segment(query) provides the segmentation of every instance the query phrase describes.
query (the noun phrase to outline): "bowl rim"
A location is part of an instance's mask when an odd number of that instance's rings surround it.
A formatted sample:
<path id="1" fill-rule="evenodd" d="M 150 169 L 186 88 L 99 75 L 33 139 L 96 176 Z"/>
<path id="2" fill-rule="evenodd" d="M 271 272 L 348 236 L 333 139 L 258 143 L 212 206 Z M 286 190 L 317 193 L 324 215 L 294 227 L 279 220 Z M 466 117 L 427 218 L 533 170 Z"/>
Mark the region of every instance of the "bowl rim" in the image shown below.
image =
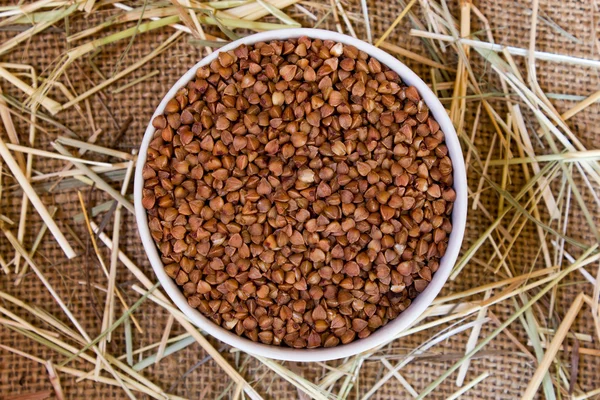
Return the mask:
<path id="1" fill-rule="evenodd" d="M 203 58 L 178 79 L 163 98 L 151 118 L 145 131 L 138 155 L 135 173 L 134 192 L 134 207 L 139 234 L 152 267 L 162 286 L 176 306 L 197 326 L 214 337 L 249 354 L 280 360 L 306 362 L 325 361 L 347 357 L 379 347 L 390 342 L 415 322 L 433 301 L 449 277 L 461 247 L 466 223 L 467 209 L 467 184 L 464 160 L 458 136 L 446 111 L 437 97 L 417 74 L 396 58 L 368 43 L 343 34 L 327 30 L 303 28 L 292 28 L 262 32 L 233 41 Z M 248 45 L 263 41 L 283 40 L 305 36 L 313 39 L 330 40 L 354 46 L 372 56 L 398 74 L 406 84 L 415 86 L 445 135 L 445 139 L 453 165 L 454 188 L 456 195 L 452 216 L 453 231 L 449 236 L 447 251 L 440 261 L 440 265 L 427 288 L 413 301 L 411 305 L 396 318 L 367 337 L 350 343 L 329 348 L 299 349 L 262 344 L 239 336 L 217 325 L 204 316 L 197 310 L 189 306 L 185 297 L 173 279 L 166 274 L 156 246 L 149 231 L 147 213 L 141 202 L 143 185 L 142 170 L 145 164 L 148 147 L 155 130 L 151 121 L 163 112 L 168 101 L 175 96 L 176 92 L 194 78 L 197 69 L 212 62 L 217 57 L 219 52 L 232 50 L 242 44 Z"/>

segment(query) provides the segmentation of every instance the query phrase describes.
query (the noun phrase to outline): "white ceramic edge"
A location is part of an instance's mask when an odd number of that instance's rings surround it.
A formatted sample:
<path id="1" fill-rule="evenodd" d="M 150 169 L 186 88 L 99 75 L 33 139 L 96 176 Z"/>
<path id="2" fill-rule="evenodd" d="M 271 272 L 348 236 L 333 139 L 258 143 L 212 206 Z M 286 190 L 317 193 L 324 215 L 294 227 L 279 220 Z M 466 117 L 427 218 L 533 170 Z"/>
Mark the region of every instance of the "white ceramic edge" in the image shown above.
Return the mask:
<path id="1" fill-rule="evenodd" d="M 168 100 L 174 97 L 177 91 L 195 77 L 195 71 L 200 67 L 208 64 L 217 57 L 218 50 L 204 58 L 183 75 L 168 92 L 159 104 L 146 129 L 140 149 L 135 173 L 134 194 L 134 204 L 137 223 L 142 242 L 155 273 L 168 295 L 192 322 L 211 335 L 232 346 L 251 354 L 282 360 L 308 362 L 332 360 L 352 356 L 387 343 L 412 324 L 426 309 L 433 301 L 447 280 L 456 261 L 464 235 L 467 211 L 467 186 L 463 155 L 459 141 L 451 121 L 439 100 L 424 82 L 410 69 L 396 58 L 367 43 L 339 33 L 316 29 L 294 28 L 258 33 L 235 41 L 221 48 L 220 51 L 228 51 L 242 44 L 252 44 L 260 41 L 281 40 L 303 36 L 339 42 L 352 45 L 374 57 L 397 73 L 406 84 L 415 86 L 445 134 L 446 142 L 453 164 L 454 186 L 457 195 L 452 214 L 453 231 L 450 236 L 447 251 L 441 260 L 439 268 L 428 287 L 412 302 L 411 306 L 395 319 L 366 338 L 331 348 L 307 349 L 297 349 L 260 344 L 241 337 L 215 324 L 195 309 L 189 306 L 185 297 L 172 279 L 166 274 L 158 252 L 149 230 L 146 211 L 141 204 L 141 195 L 143 187 L 142 169 L 146 161 L 146 153 L 155 130 L 151 122 L 156 116 L 162 114 Z"/>

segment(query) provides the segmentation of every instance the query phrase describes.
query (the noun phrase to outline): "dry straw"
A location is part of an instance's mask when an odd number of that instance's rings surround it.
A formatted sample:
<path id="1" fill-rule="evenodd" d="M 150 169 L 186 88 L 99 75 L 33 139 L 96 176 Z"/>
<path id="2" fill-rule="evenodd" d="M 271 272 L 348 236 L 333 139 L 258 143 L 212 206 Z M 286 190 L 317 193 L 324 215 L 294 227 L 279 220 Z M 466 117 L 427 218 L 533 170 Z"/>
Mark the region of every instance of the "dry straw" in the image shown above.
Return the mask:
<path id="1" fill-rule="evenodd" d="M 46 310 L 46 305 L 34 305 L 10 295 L 10 287 L 0 292 L 0 326 L 47 348 L 44 358 L 1 344 L 0 348 L 44 366 L 47 372 L 48 386 L 58 399 L 70 397 L 63 383 L 68 377 L 119 387 L 129 399 L 144 395 L 158 399 L 180 399 L 139 373 L 197 342 L 233 382 L 220 397 L 262 399 L 253 385 L 268 371 L 297 388 L 300 398 L 343 399 L 353 396 L 368 399 L 393 380 L 414 399 L 431 396 L 455 399 L 476 390 L 497 374 L 497 369 L 474 372 L 475 358 L 489 350 L 487 345 L 500 335 L 514 345 L 515 356 L 530 362 L 532 378 L 522 390 L 522 399 L 531 399 L 543 392 L 546 398 L 588 399 L 600 395 L 600 388 L 580 385 L 577 366 L 584 357 L 599 357 L 600 323 L 600 272 L 590 274 L 599 262 L 597 218 L 600 205 L 600 149 L 587 148 L 567 122 L 599 101 L 600 91 L 570 96 L 543 92 L 536 79 L 537 61 L 597 69 L 600 61 L 535 50 L 538 20 L 571 41 L 574 37 L 542 15 L 537 0 L 532 3 L 529 47 L 521 48 L 496 43 L 488 19 L 470 0 L 460 0 L 455 19 L 444 0 L 400 1 L 401 9 L 385 33 L 372 30 L 379 10 L 368 9 L 369 2 L 361 0 L 359 8 L 349 10 L 347 1 L 269 0 L 237 0 L 202 2 L 196 0 L 148 1 L 137 7 L 107 0 L 39 0 L 28 4 L 0 7 L 0 28 L 19 26 L 12 37 L 0 45 L 0 56 L 15 54 L 63 20 L 69 50 L 46 71 L 37 71 L 30 65 L 4 63 L 0 64 L 0 115 L 5 134 L 0 135 L 0 227 L 11 251 L 0 254 L 0 266 L 6 279 L 18 286 L 32 272 L 64 313 L 59 318 Z M 129 79 L 136 71 L 170 49 L 178 40 L 187 40 L 209 51 L 246 32 L 299 26 L 301 21 L 357 36 L 364 29 L 365 39 L 401 58 L 429 68 L 432 87 L 447 106 L 465 150 L 470 179 L 470 202 L 487 224 L 481 235 L 468 238 L 451 278 L 458 280 L 468 267 L 485 271 L 482 285 L 436 298 L 430 309 L 398 337 L 417 336 L 425 339 L 418 347 L 406 350 L 397 346 L 401 341 L 334 363 L 320 363 L 323 372 L 314 382 L 303 377 L 295 366 L 256 357 L 263 368 L 255 377 L 244 371 L 251 357 L 231 348 L 233 362 L 229 362 L 159 290 L 150 278 L 122 250 L 122 208 L 134 213 L 128 189 L 136 154 L 95 143 L 100 138 L 90 100 L 99 99 L 110 114 L 108 95 L 127 91 L 154 78 L 159 71 Z M 54 286 L 38 249 L 51 236 L 70 259 L 85 245 L 76 235 L 66 236 L 62 232 L 74 232 L 70 224 L 77 224 L 90 235 L 93 251 L 107 279 L 102 282 L 78 282 L 77 290 L 96 290 L 106 296 L 100 311 L 101 332 L 93 338 Z M 143 40 L 147 31 L 170 30 L 171 36 L 128 66 L 124 54 L 107 78 L 95 64 L 97 53 L 114 42 Z M 468 337 L 465 347 L 449 357 L 448 368 L 425 387 L 416 385 L 406 367 L 430 355 L 435 346 L 462 333 Z M 109 201 L 90 208 L 81 192 L 81 213 L 70 221 L 57 221 L 63 205 L 49 203 L 43 191 L 69 188 L 87 191 L 90 184 L 107 195 Z M 160 340 L 136 349 L 136 335 L 157 322 L 147 320 L 137 310 L 149 301 L 169 314 Z M 72 106 L 93 130 L 65 126 L 54 116 Z M 85 61 L 97 72 L 74 91 L 70 74 Z M 570 287 L 578 293 L 568 310 L 558 309 L 564 287 L 583 276 L 584 282 Z M 98 14 L 104 22 L 73 32 L 69 20 Z M 381 370 L 374 385 L 364 388 L 358 378 L 363 367 Z M 44 221 L 41 229 L 33 235 L 27 222 L 28 202 Z M 584 217 L 590 235 L 574 235 L 568 225 L 578 213 Z M 540 249 L 533 263 L 522 264 L 517 248 L 530 245 Z M 393 38 L 409 35 L 422 40 L 424 51 L 412 51 Z M 49 159 L 66 163 L 62 170 L 36 172 L 36 161 Z M 558 111 L 548 98 L 580 101 L 569 109 Z M 106 345 L 121 327 L 126 339 L 123 349 Z M 19 215 L 6 215 L 7 199 L 22 199 Z M 480 137 L 483 121 L 488 119 L 494 136 L 487 142 Z M 438 392 L 448 378 L 459 387 L 456 391 Z M 589 332 L 574 323 L 578 315 L 591 322 Z M 57 152 L 40 144 L 40 134 L 50 137 Z M 123 268 L 133 275 L 134 281 L 120 282 Z M 28 138 L 18 134 L 16 123 L 27 125 Z M 21 398 L 42 398 L 51 392 L 36 392 Z M 222 32 L 217 36 L 205 32 L 210 26 Z M 527 65 L 527 71 L 518 68 L 519 56 Z M 111 238 L 103 232 L 111 221 Z M 498 83 L 482 86 L 492 76 Z M 267 396 L 276 397 L 267 384 Z M 524 182 L 518 184 L 515 175 L 523 176 Z M 15 99 L 5 92 L 23 94 Z M 92 219 L 102 217 L 100 228 Z M 180 326 L 186 333 L 174 336 Z M 534 232 L 535 243 L 525 232 Z M 474 32 L 474 24 L 486 29 Z M 24 238 L 32 233 L 32 245 Z"/>

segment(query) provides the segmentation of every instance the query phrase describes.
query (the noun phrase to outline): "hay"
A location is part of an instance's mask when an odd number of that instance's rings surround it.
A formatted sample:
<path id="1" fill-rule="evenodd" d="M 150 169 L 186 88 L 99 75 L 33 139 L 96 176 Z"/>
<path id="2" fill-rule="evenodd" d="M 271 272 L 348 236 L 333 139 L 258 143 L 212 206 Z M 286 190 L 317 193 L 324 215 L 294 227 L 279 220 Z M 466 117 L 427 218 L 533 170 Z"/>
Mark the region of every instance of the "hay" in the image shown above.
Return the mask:
<path id="1" fill-rule="evenodd" d="M 0 265 L 1 269 L 0 314 L 3 353 L 20 366 L 29 361 L 40 366 L 34 382 L 19 389 L 24 398 L 42 398 L 50 388 L 59 399 L 89 393 L 89 381 L 106 397 L 198 398 L 279 398 L 283 393 L 321 399 L 393 397 L 400 391 L 410 397 L 495 398 L 494 385 L 499 382 L 508 396 L 587 399 L 599 394 L 595 373 L 599 364 L 600 318 L 599 307 L 600 279 L 597 223 L 600 212 L 600 143 L 571 121 L 597 107 L 600 93 L 578 84 L 570 93 L 552 93 L 560 88 L 539 71 L 556 67 L 566 75 L 600 68 L 600 62 L 579 53 L 556 52 L 556 46 L 537 51 L 539 31 L 548 30 L 566 44 L 582 42 L 544 13 L 535 0 L 529 13 L 528 42 L 505 43 L 488 22 L 494 16 L 463 0 L 451 10 L 445 0 L 414 0 L 399 6 L 373 1 L 236 0 L 204 3 L 193 0 L 164 2 L 146 1 L 131 6 L 108 0 L 36 1 L 26 6 L 0 6 L 0 27 L 8 29 L 0 54 L 17 62 L 0 64 L 0 112 L 4 131 L 0 133 Z M 182 315 L 154 284 L 129 215 L 121 210 L 133 211 L 127 189 L 141 136 L 118 124 L 124 110 L 142 110 L 135 104 L 143 95 L 147 106 L 134 124 L 137 133 L 168 84 L 156 59 L 185 66 L 194 63 L 181 49 L 202 49 L 206 54 L 231 39 L 256 31 L 301 25 L 334 29 L 368 41 L 400 57 L 428 80 L 449 111 L 465 150 L 473 211 L 467 224 L 471 228 L 446 290 L 414 324 L 390 344 L 341 361 L 299 366 L 247 355 L 209 340 Z M 69 46 L 43 63 L 17 56 L 18 50 L 43 47 L 50 34 Z M 215 362 L 195 392 L 187 392 L 183 382 L 210 360 Z M 17 391 L 18 377 L 7 373 L 0 384 L 4 391 Z M 71 268 L 62 270 L 66 257 L 76 257 L 77 272 L 86 272 L 81 281 Z M 171 360 L 193 357 L 193 365 L 183 370 Z M 115 128 L 128 137 L 124 143 L 109 140 Z M 233 382 L 228 385 L 211 375 L 218 372 Z M 502 368 L 520 368 L 506 377 Z M 167 78 L 172 83 L 179 73 L 176 68 Z M 196 348 L 207 356 L 198 362 Z"/>

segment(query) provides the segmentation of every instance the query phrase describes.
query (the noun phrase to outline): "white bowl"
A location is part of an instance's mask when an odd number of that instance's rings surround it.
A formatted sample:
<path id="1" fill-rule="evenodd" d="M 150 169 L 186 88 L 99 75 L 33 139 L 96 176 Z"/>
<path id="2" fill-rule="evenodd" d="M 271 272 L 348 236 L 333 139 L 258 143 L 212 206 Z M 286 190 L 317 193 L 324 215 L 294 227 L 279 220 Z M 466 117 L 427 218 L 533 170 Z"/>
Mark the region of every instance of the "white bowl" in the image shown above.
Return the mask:
<path id="1" fill-rule="evenodd" d="M 215 324 L 189 305 L 181 290 L 165 271 L 156 246 L 149 231 L 147 213 L 141 203 L 143 184 L 142 169 L 146 161 L 147 149 L 155 131 L 151 121 L 157 116 L 163 114 L 167 102 L 174 97 L 177 91 L 195 77 L 195 72 L 199 67 L 207 65 L 217 57 L 218 51 L 212 53 L 194 66 L 177 81 L 161 101 L 150 121 L 144 135 L 139 153 L 135 175 L 134 198 L 136 218 L 142 242 L 152 266 L 162 286 L 173 301 L 186 316 L 199 327 L 221 341 L 251 354 L 275 359 L 306 362 L 323 361 L 348 357 L 375 348 L 392 340 L 418 318 L 433 301 L 447 280 L 457 258 L 464 234 L 467 210 L 467 186 L 463 155 L 458 138 L 452 123 L 440 101 L 423 81 L 411 70 L 396 58 L 365 42 L 332 31 L 313 29 L 287 29 L 259 33 L 240 39 L 222 47 L 219 51 L 229 51 L 243 44 L 249 45 L 260 41 L 283 40 L 305 36 L 316 39 L 335 41 L 354 46 L 374 57 L 397 73 L 406 84 L 415 86 L 444 133 L 450 157 L 453 163 L 454 188 L 457 194 L 452 214 L 453 230 L 449 237 L 448 247 L 432 280 L 425 290 L 417 296 L 410 306 L 396 318 L 364 339 L 358 339 L 350 343 L 330 348 L 300 349 L 261 344 L 239 336 Z"/>

